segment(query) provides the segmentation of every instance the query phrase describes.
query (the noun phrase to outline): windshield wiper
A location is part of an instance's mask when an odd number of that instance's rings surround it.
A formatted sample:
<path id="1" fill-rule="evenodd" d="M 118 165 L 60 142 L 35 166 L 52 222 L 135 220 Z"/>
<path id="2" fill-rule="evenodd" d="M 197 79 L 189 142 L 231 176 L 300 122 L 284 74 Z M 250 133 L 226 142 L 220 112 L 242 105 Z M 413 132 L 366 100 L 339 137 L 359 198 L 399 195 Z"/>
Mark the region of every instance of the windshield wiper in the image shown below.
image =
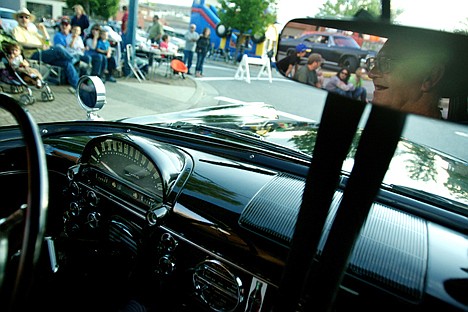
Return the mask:
<path id="1" fill-rule="evenodd" d="M 432 193 L 426 191 L 405 186 L 391 184 L 389 186 L 393 191 L 419 199 L 430 204 L 441 206 L 448 209 L 455 210 L 466 215 L 467 211 L 466 206 L 461 203 L 436 194 Z"/>
<path id="2" fill-rule="evenodd" d="M 228 138 L 231 142 L 255 145 L 261 148 L 271 150 L 274 145 L 274 152 L 279 154 L 283 153 L 293 157 L 297 157 L 302 159 L 306 158 L 310 160 L 311 155 L 305 153 L 267 140 L 262 136 L 247 130 L 243 130 L 238 128 L 222 128 L 214 126 L 210 126 L 201 124 L 196 124 L 184 122 L 177 122 L 175 123 L 167 124 L 166 127 L 177 129 L 186 130 L 203 135 L 207 135 L 211 137 L 214 135 L 222 136 L 222 138 Z"/>

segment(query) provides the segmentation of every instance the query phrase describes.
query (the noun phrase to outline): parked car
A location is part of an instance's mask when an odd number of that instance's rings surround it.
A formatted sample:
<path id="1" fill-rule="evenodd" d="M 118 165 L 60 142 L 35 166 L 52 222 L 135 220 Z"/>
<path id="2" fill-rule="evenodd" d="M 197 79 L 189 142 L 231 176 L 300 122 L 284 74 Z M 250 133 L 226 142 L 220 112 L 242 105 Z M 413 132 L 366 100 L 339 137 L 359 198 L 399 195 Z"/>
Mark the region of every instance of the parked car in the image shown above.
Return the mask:
<path id="1" fill-rule="evenodd" d="M 207 79 L 174 77 L 154 82 L 125 79 L 113 85 L 115 92 L 131 93 L 107 105 L 106 87 L 98 77 L 81 76 L 75 97 L 68 98 L 84 109 L 74 120 L 55 120 L 63 107 L 40 105 L 41 111 L 34 117 L 31 107 L 22 107 L 10 94 L 0 93 L 0 195 L 0 302 L 3 312 L 58 311 L 278 312 L 313 311 L 468 311 L 468 157 L 455 154 L 459 146 L 466 156 L 468 125 L 467 110 L 468 88 L 468 35 L 392 24 L 386 22 L 303 18 L 301 24 L 354 30 L 392 39 L 431 39 L 430 49 L 409 48 L 420 57 L 398 59 L 380 54 L 369 63 L 369 73 L 379 78 L 373 93 L 391 99 L 408 94 L 410 107 L 433 91 L 441 92 L 445 100 L 436 103 L 448 114 L 429 118 L 422 112 L 387 107 L 376 101 L 368 104 L 277 76 L 271 83 L 264 78 L 247 82 L 235 78 L 233 66 L 224 66 Z M 387 75 L 406 69 L 409 61 L 421 68 L 429 64 L 433 70 L 407 74 L 395 88 Z M 425 9 L 432 5 L 451 14 L 463 10 L 464 3 L 446 1 L 443 6 L 436 2 L 424 1 Z M 187 85 L 176 84 L 189 81 L 209 91 L 186 97 Z M 116 117 L 113 121 L 95 117 L 103 107 L 112 109 Z M 146 89 L 161 89 L 161 95 L 148 100 L 140 95 Z M 172 93 L 177 93 L 177 104 L 160 114 Z M 382 10 L 382 21 L 390 20 L 390 10 Z M 309 117 L 313 109 L 319 110 L 317 119 Z M 430 22 L 440 30 L 440 18 Z M 128 106 L 134 115 L 130 118 L 123 108 Z M 237 99 L 226 98 L 238 92 Z M 36 116 L 46 121 L 35 123 Z"/>
<path id="2" fill-rule="evenodd" d="M 170 41 L 172 43 L 176 46 L 178 51 L 182 52 L 185 46 L 185 42 L 184 33 L 182 33 L 177 31 L 173 28 L 169 26 L 165 25 L 163 25 L 164 32 L 168 35 L 169 35 Z"/>
<path id="3" fill-rule="evenodd" d="M 278 53 L 281 58 L 291 53 L 295 53 L 295 49 L 298 44 L 305 44 L 310 50 L 303 59 L 303 63 L 306 63 L 307 57 L 312 53 L 319 53 L 325 61 L 323 65 L 329 65 L 348 68 L 352 73 L 360 66 L 365 63 L 366 59 L 375 56 L 375 51 L 361 49 L 360 45 L 350 36 L 338 33 L 324 32 L 316 32 L 308 34 L 295 38 L 285 38 L 281 40 L 282 44 L 280 46 Z"/>

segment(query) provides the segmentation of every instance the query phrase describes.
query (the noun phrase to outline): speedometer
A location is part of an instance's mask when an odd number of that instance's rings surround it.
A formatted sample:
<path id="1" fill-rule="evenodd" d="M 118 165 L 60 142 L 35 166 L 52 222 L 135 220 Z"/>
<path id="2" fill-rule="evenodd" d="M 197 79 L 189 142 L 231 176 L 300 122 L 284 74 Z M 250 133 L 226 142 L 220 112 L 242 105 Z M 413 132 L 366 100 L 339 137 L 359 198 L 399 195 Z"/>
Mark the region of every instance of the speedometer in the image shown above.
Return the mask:
<path id="1" fill-rule="evenodd" d="M 133 185 L 148 193 L 157 195 L 163 198 L 163 187 L 161 177 L 154 164 L 140 150 L 126 142 L 109 139 L 101 142 L 92 149 L 89 164 L 113 176 L 119 177 L 129 181 Z"/>
<path id="2" fill-rule="evenodd" d="M 165 200 L 169 189 L 184 168 L 185 159 L 183 153 L 171 146 L 140 137 L 118 134 L 96 137 L 88 143 L 83 154 L 81 163 L 90 169 L 89 176 L 98 186 L 124 196 L 132 198 L 142 203 L 159 203 Z"/>

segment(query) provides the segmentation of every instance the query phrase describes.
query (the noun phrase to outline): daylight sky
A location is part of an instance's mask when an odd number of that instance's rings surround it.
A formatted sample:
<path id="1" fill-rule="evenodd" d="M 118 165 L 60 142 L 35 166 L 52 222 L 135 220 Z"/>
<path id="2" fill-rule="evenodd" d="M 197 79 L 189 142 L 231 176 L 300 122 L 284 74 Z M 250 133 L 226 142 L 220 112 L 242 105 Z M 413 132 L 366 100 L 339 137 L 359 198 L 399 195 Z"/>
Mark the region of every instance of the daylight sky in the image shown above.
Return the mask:
<path id="1" fill-rule="evenodd" d="M 453 30 L 454 29 L 467 28 L 468 25 L 463 26 L 462 22 L 468 23 L 468 0 L 392 0 L 392 7 L 399 7 L 404 5 L 407 10 L 397 19 L 400 23 L 419 27 L 432 28 L 434 25 L 434 21 L 438 21 L 438 25 L 437 29 Z M 313 16 L 318 12 L 318 8 L 327 0 L 277 0 L 278 6 L 278 20 L 282 25 L 289 20 L 298 17 Z M 192 6 L 193 0 L 150 0 L 151 2 L 165 4 Z"/>

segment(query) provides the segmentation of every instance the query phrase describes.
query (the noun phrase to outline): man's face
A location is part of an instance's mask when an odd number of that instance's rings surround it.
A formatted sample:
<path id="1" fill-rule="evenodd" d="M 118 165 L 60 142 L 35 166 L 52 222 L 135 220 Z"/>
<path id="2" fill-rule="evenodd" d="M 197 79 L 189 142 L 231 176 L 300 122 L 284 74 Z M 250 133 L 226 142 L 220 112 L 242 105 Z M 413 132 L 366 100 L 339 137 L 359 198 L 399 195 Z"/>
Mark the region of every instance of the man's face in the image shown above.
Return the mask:
<path id="1" fill-rule="evenodd" d="M 25 27 L 29 24 L 30 20 L 30 16 L 26 14 L 20 14 L 18 15 L 17 16 L 17 20 L 19 25 Z"/>
<path id="2" fill-rule="evenodd" d="M 427 64 L 422 64 L 421 61 L 416 59 L 404 51 L 407 47 L 402 47 L 397 43 L 393 43 L 388 40 L 378 54 L 376 64 L 369 73 L 369 76 L 373 81 L 375 88 L 373 98 L 373 103 L 384 106 L 390 107 L 399 110 L 407 104 L 414 103 L 422 96 L 422 92 L 421 87 L 428 70 Z"/>
<path id="3" fill-rule="evenodd" d="M 321 62 L 314 61 L 313 63 L 309 64 L 308 65 L 309 70 L 315 70 L 321 66 Z"/>
<path id="4" fill-rule="evenodd" d="M 61 23 L 60 25 L 61 29 L 61 32 L 65 34 L 71 33 L 70 32 L 71 27 L 70 24 L 66 23 L 65 23 Z"/>

